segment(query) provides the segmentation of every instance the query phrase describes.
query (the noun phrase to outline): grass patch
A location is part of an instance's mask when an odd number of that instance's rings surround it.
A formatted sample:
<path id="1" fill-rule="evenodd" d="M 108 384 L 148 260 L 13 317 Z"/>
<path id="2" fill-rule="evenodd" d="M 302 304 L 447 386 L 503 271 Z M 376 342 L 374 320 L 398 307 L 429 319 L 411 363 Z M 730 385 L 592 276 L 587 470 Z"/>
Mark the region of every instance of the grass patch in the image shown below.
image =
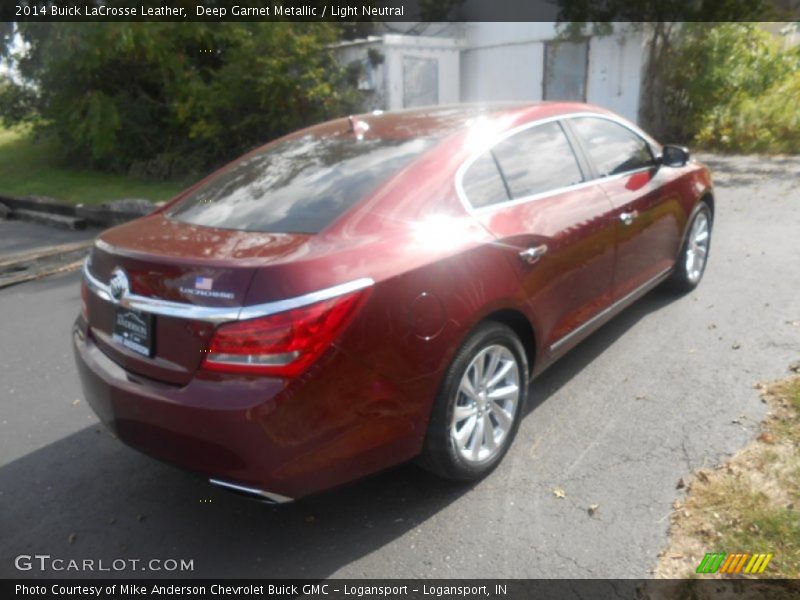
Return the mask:
<path id="1" fill-rule="evenodd" d="M 738 578 L 742 577 L 795 579 L 800 577 L 800 376 L 766 386 L 761 393 L 770 410 L 758 438 L 723 465 L 712 471 L 702 469 L 696 473 L 684 501 L 676 501 L 670 532 L 669 548 L 661 555 L 655 576 L 666 577 Z M 774 553 L 773 558 L 762 575 L 695 575 L 695 570 L 706 552 L 746 553 Z"/>
<path id="2" fill-rule="evenodd" d="M 53 143 L 46 140 L 34 140 L 24 128 L 6 129 L 0 128 L 0 195 L 23 197 L 31 195 L 46 196 L 73 203 L 94 204 L 122 198 L 143 198 L 155 201 L 168 200 L 184 187 L 183 182 L 149 182 L 118 175 L 86 170 L 80 170 L 60 166 L 59 154 Z"/>

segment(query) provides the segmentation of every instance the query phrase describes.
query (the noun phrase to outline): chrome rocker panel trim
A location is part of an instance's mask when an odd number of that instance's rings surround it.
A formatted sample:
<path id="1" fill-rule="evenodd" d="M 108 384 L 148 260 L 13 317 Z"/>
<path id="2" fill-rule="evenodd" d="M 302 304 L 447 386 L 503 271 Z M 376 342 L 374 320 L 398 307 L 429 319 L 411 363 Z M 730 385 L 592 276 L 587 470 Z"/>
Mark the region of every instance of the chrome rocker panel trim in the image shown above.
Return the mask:
<path id="1" fill-rule="evenodd" d="M 275 493 L 229 482 L 211 478 L 209 482 L 215 485 L 237 493 L 252 497 L 258 500 L 272 504 L 281 504 L 293 502 L 293 498 L 288 497 Z"/>
<path id="2" fill-rule="evenodd" d="M 591 328 L 604 318 L 616 313 L 643 296 L 668 278 L 673 271 L 673 267 L 669 267 L 612 304 L 581 325 L 553 343 L 550 347 L 550 351 L 555 353 L 566 344 Z"/>
<path id="3" fill-rule="evenodd" d="M 123 307 L 159 315 L 218 323 L 255 318 L 283 312 L 333 298 L 372 286 L 375 282 L 370 278 L 362 278 L 328 288 L 292 298 L 254 305 L 239 307 L 208 307 L 158 299 L 129 293 L 122 296 L 118 301 L 113 298 L 109 285 L 102 282 L 90 273 L 88 258 L 83 267 L 84 276 L 90 290 L 101 299 Z"/>

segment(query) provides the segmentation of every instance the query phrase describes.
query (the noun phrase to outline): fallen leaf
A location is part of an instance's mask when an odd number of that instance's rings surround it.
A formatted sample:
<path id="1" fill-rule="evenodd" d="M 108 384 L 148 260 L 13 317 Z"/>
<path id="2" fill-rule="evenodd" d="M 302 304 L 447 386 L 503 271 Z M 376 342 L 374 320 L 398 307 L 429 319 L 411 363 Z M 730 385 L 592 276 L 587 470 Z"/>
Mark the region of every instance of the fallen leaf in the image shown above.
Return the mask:
<path id="1" fill-rule="evenodd" d="M 73 544 L 77 538 L 77 535 L 74 533 L 70 533 L 68 537 L 68 542 L 69 544 Z"/>
<path id="2" fill-rule="evenodd" d="M 565 498 L 566 494 L 564 490 L 559 487 L 557 487 L 553 489 L 553 493 L 556 497 L 561 499 Z"/>
<path id="3" fill-rule="evenodd" d="M 735 342 L 731 347 L 733 350 L 737 350 L 741 348 L 741 344 L 739 342 Z"/>
<path id="4" fill-rule="evenodd" d="M 677 483 L 676 485 L 676 489 L 683 489 L 687 486 L 686 482 L 682 476 Z"/>
<path id="5" fill-rule="evenodd" d="M 773 444 L 775 441 L 775 437 L 772 433 L 768 432 L 762 432 L 757 439 L 762 442 L 768 444 Z"/>
<path id="6" fill-rule="evenodd" d="M 77 406 L 81 401 L 80 399 L 76 399 L 72 401 L 72 406 Z"/>
<path id="7" fill-rule="evenodd" d="M 599 504 L 593 504 L 588 507 L 587 511 L 590 517 L 593 517 L 596 513 L 599 508 Z"/>
<path id="8" fill-rule="evenodd" d="M 709 330 L 712 330 L 717 328 L 717 325 L 713 322 L 709 324 L 708 327 Z"/>

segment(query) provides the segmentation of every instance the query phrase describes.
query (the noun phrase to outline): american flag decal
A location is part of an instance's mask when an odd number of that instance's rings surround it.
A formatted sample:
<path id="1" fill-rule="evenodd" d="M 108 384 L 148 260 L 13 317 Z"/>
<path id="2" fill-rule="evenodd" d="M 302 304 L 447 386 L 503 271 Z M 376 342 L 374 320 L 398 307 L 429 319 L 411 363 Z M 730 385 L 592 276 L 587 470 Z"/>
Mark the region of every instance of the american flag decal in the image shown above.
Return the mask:
<path id="1" fill-rule="evenodd" d="M 213 279 L 206 277 L 196 277 L 195 284 L 195 289 L 200 290 L 211 291 L 213 286 Z"/>

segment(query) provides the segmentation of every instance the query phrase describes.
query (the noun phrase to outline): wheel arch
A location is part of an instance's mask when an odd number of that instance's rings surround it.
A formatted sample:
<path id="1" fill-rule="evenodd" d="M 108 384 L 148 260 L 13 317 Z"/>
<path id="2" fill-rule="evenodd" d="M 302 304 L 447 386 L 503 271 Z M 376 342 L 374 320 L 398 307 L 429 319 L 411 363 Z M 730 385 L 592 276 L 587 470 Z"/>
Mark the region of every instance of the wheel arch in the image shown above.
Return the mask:
<path id="1" fill-rule="evenodd" d="M 713 223 L 715 215 L 715 201 L 713 192 L 710 190 L 706 190 L 699 198 L 698 202 L 705 202 L 709 207 L 711 214 L 711 219 Z"/>
<path id="2" fill-rule="evenodd" d="M 536 358 L 536 337 L 534 329 L 531 323 L 524 313 L 518 310 L 511 308 L 504 308 L 492 312 L 486 315 L 477 325 L 490 321 L 498 322 L 507 326 L 519 337 L 525 351 L 528 364 L 529 377 L 532 375 Z"/>

